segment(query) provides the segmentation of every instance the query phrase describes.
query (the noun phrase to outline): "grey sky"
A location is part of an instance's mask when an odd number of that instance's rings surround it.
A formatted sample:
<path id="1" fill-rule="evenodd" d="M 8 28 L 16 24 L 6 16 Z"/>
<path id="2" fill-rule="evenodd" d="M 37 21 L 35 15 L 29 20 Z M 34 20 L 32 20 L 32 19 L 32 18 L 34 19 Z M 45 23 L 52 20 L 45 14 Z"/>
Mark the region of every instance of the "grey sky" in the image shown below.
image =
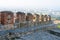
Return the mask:
<path id="1" fill-rule="evenodd" d="M 24 9 L 30 9 L 28 8 L 32 9 L 36 9 L 35 8 L 39 9 L 44 8 L 56 10 L 60 10 L 60 0 L 0 0 L 0 10 L 19 10 L 23 8 Z"/>

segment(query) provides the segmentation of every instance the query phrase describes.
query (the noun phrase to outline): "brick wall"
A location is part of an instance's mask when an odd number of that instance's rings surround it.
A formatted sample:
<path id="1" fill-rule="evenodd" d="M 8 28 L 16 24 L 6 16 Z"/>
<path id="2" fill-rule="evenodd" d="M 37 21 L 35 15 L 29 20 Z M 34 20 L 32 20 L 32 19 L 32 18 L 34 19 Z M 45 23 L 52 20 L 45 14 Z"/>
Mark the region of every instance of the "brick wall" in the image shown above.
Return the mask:
<path id="1" fill-rule="evenodd" d="M 41 22 L 44 22 L 44 15 L 41 15 Z"/>
<path id="2" fill-rule="evenodd" d="M 16 14 L 18 15 L 16 15 L 17 19 L 15 19 L 21 22 L 24 22 L 26 19 L 25 13 L 21 12 L 17 12 Z"/>
<path id="3" fill-rule="evenodd" d="M 48 15 L 48 21 L 51 21 L 51 17 L 52 16 Z"/>
<path id="4" fill-rule="evenodd" d="M 38 14 L 34 14 L 36 15 L 36 21 L 39 22 L 39 15 Z"/>
<path id="5" fill-rule="evenodd" d="M 1 12 L 0 14 L 0 24 L 1 22 Z"/>
<path id="6" fill-rule="evenodd" d="M 7 11 L 2 11 L 1 14 L 1 24 L 5 25 L 10 24 L 14 24 L 14 16 L 13 12 Z M 9 19 L 9 17 L 10 17 L 10 18 Z"/>
<path id="7" fill-rule="evenodd" d="M 33 21 L 33 15 L 31 13 L 27 13 L 26 20 L 27 21 Z"/>
<path id="8" fill-rule="evenodd" d="M 47 22 L 48 20 L 48 16 L 46 15 L 44 15 L 44 21 Z"/>

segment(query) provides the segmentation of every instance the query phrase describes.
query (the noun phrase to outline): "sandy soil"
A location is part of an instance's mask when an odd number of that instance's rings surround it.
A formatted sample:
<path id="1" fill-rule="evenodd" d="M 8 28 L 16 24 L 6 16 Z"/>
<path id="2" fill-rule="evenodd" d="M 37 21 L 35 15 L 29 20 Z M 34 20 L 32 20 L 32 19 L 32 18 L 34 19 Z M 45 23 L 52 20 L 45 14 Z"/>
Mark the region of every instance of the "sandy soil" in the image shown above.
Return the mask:
<path id="1" fill-rule="evenodd" d="M 54 20 L 55 25 L 56 24 L 60 23 L 60 20 Z"/>

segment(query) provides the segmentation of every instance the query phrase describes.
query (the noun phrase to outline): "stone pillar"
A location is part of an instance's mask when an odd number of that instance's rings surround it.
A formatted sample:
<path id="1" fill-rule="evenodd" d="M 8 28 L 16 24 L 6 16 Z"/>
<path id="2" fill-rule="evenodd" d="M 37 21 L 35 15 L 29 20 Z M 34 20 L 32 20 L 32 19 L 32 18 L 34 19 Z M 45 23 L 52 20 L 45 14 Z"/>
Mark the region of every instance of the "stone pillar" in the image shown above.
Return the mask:
<path id="1" fill-rule="evenodd" d="M 25 27 L 26 16 L 24 12 L 17 12 L 16 15 L 17 13 L 17 17 L 16 21 L 19 21 L 17 22 L 19 26 L 18 28 L 23 27 Z"/>
<path id="2" fill-rule="evenodd" d="M 39 25 L 39 15 L 38 14 L 34 14 L 36 15 L 36 25 Z"/>
<path id="3" fill-rule="evenodd" d="M 11 24 L 14 25 L 14 16 L 13 12 L 9 11 L 1 11 L 1 24 L 3 25 L 7 25 Z M 10 27 L 9 25 L 8 27 Z M 7 29 L 8 29 L 8 28 L 7 27 Z"/>
<path id="4" fill-rule="evenodd" d="M 48 20 L 48 16 L 46 15 L 43 17 L 46 19 L 44 19 L 46 23 Z"/>
<path id="5" fill-rule="evenodd" d="M 1 12 L 0 14 L 0 25 L 1 23 Z"/>
<path id="6" fill-rule="evenodd" d="M 48 24 L 48 16 L 46 15 L 44 15 L 44 24 Z"/>
<path id="7" fill-rule="evenodd" d="M 51 21 L 51 16 L 49 14 L 48 17 L 49 21 Z"/>
<path id="8" fill-rule="evenodd" d="M 26 25 L 31 26 L 32 26 L 33 22 L 32 24 L 33 20 L 33 15 L 31 13 L 27 13 L 26 20 L 28 24 Z"/>
<path id="9" fill-rule="evenodd" d="M 45 22 L 44 21 L 44 15 L 41 15 L 41 23 Z"/>
<path id="10" fill-rule="evenodd" d="M 33 18 L 33 26 L 35 26 L 36 22 L 36 15 L 34 13 Z"/>
<path id="11" fill-rule="evenodd" d="M 9 11 L 2 11 L 1 14 L 1 21 L 3 25 L 8 24 L 14 24 L 14 16 L 13 12 Z"/>

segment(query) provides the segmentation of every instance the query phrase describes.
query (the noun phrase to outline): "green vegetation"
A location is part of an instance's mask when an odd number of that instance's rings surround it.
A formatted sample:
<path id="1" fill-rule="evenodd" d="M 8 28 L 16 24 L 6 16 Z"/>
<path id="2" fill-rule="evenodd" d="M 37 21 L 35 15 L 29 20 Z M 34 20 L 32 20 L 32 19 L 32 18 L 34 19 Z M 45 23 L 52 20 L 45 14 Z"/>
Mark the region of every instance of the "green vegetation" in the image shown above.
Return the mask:
<path id="1" fill-rule="evenodd" d="M 57 28 L 59 28 L 60 30 L 60 23 L 58 23 Z"/>
<path id="2" fill-rule="evenodd" d="M 57 20 L 60 20 L 60 17 L 57 17 Z"/>

